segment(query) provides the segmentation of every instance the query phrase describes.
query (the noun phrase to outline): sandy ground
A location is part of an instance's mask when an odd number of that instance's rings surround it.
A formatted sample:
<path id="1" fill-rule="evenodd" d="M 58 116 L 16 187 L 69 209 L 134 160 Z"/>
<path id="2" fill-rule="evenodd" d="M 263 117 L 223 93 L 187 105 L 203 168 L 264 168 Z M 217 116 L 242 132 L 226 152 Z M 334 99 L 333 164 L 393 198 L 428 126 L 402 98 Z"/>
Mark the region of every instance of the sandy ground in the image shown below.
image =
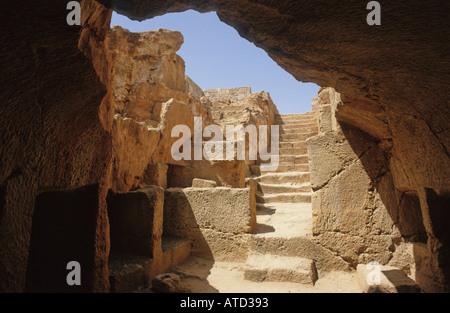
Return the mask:
<path id="1" fill-rule="evenodd" d="M 185 263 L 172 269 L 172 271 L 180 276 L 182 281 L 182 287 L 193 293 L 361 293 L 355 272 L 341 272 L 319 273 L 319 277 L 314 286 L 288 282 L 252 282 L 243 279 L 243 263 L 223 262 L 215 262 L 195 257 L 190 257 Z"/>

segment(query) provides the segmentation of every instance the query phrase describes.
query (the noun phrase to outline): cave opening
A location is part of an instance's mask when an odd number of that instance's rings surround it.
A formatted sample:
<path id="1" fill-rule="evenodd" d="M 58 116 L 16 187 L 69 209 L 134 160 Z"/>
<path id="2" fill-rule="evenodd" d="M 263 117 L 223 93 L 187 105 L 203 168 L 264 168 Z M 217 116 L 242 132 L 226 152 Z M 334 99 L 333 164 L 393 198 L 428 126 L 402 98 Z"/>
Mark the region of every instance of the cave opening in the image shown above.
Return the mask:
<path id="1" fill-rule="evenodd" d="M 159 158 L 152 155 L 152 162 L 147 169 L 147 174 L 166 177 L 163 183 L 154 178 L 146 182 L 138 176 L 133 177 L 132 189 L 148 184 L 154 184 L 165 188 L 162 233 L 168 238 L 191 241 L 191 254 L 218 261 L 241 261 L 245 262 L 244 277 L 251 281 L 278 279 L 264 269 L 257 269 L 263 263 L 270 264 L 272 260 L 263 259 L 274 254 L 276 261 L 282 264 L 301 259 L 302 265 L 311 269 L 308 278 L 283 278 L 303 280 L 314 285 L 319 273 L 327 272 L 327 262 L 335 262 L 333 269 L 345 270 L 356 269 L 358 265 L 373 261 L 396 266 L 409 275 L 414 275 L 409 242 L 415 242 L 396 230 L 406 222 L 397 220 L 399 206 L 383 188 L 392 185 L 392 178 L 383 176 L 388 172 L 385 158 L 388 152 L 378 147 L 378 140 L 372 132 L 361 131 L 351 125 L 344 126 L 336 119 L 338 108 L 345 103 L 333 89 L 314 86 L 313 91 L 319 95 L 313 97 L 310 112 L 302 114 L 281 114 L 274 105 L 276 113 L 268 122 L 281 125 L 281 169 L 271 173 L 263 173 L 258 162 L 244 164 L 245 174 L 236 180 L 220 173 L 234 170 L 200 165 L 174 163 L 164 155 L 168 144 L 159 151 Z M 236 117 L 226 118 L 230 113 L 227 109 L 251 94 L 251 88 L 228 88 L 225 93 L 219 89 L 202 89 L 194 81 L 203 81 L 202 86 L 213 81 L 212 77 L 228 76 L 207 61 L 208 48 L 197 42 L 193 45 L 207 54 L 199 54 L 200 59 L 191 61 L 200 73 L 192 71 L 192 77 L 180 78 L 189 67 L 175 52 L 182 54 L 180 48 L 188 43 L 173 32 L 159 29 L 149 36 L 113 27 L 109 47 L 121 42 L 126 44 L 121 49 L 133 57 L 133 65 L 126 67 L 126 58 L 117 57 L 115 73 L 121 76 L 137 65 L 136 60 L 151 60 L 151 76 L 146 78 L 132 69 L 127 78 L 138 78 L 138 84 L 115 85 L 125 89 L 125 98 L 118 91 L 119 103 L 114 105 L 121 119 L 134 119 L 152 129 L 164 124 L 164 112 L 168 121 L 181 107 L 170 112 L 170 106 L 176 107 L 174 99 L 178 101 L 182 98 L 178 92 L 186 92 L 195 99 L 181 100 L 192 106 L 194 113 L 202 114 L 216 122 L 236 121 Z M 250 229 L 229 232 L 228 227 L 206 217 L 204 211 L 215 206 L 225 211 L 229 208 L 210 199 L 210 194 L 195 195 L 191 190 L 180 192 L 170 188 L 210 188 L 215 186 L 237 188 L 248 187 L 255 197 L 255 209 L 249 219 Z M 343 157 L 351 159 L 353 163 L 342 162 L 340 152 L 333 151 L 332 145 L 343 143 L 338 141 L 330 145 L 331 150 L 320 151 L 311 163 L 312 154 L 322 143 L 323 138 L 307 140 L 319 134 L 334 137 L 345 136 L 343 140 L 350 154 Z M 141 41 L 151 41 L 159 49 L 155 55 L 132 55 L 142 48 Z M 168 260 L 163 249 L 160 268 L 154 254 L 152 269 L 158 271 L 172 263 L 178 252 L 174 251 Z M 162 97 L 151 106 L 151 114 L 145 114 L 145 93 L 150 91 Z M 235 60 L 223 57 L 218 62 L 232 69 L 236 64 L 250 74 L 257 66 L 246 68 Z M 326 161 L 333 167 L 325 184 L 317 182 Z M 301 248 L 292 243 L 314 237 L 308 244 L 315 246 L 310 252 L 301 252 Z M 197 30 L 206 45 L 216 45 L 210 33 L 205 33 Z M 421 217 L 416 211 L 418 235 L 423 242 L 424 231 Z M 142 82 L 157 85 L 160 81 L 164 87 L 147 90 L 138 86 Z M 279 237 L 287 241 L 278 246 L 269 241 Z M 131 27 L 132 22 L 127 20 L 120 25 L 132 29 L 146 26 Z M 188 248 L 183 249 L 179 262 L 189 255 Z M 247 78 L 241 73 L 233 73 L 230 80 L 237 78 Z M 255 235 L 242 240 L 240 231 Z M 203 14 L 187 11 L 196 20 Z M 344 186 L 351 180 L 359 188 Z M 276 75 L 258 74 L 272 78 L 271 82 L 276 81 Z M 114 13 L 111 25 L 121 18 Z M 341 259 L 332 261 L 334 254 L 341 255 Z M 287 113 L 293 112 L 286 105 L 282 108 Z M 160 174 L 160 164 L 168 165 Z M 183 20 L 177 12 L 174 21 Z M 222 54 L 230 51 L 221 46 Z M 220 199 L 221 195 L 214 193 L 213 198 Z M 216 104 L 220 112 L 212 110 Z M 359 237 L 360 242 L 354 242 L 354 237 Z M 169 47 L 170 53 L 161 52 Z M 163 37 L 159 43 L 155 36 Z M 205 68 L 214 70 L 206 73 Z M 141 62 L 141 70 L 146 66 Z M 337 244 L 340 239 L 344 244 Z M 275 245 L 270 249 L 265 246 Z"/>
<path id="2" fill-rule="evenodd" d="M 108 82 L 110 71 L 104 44 L 112 8 L 134 19 L 146 19 L 169 12 L 195 8 L 203 12 L 215 10 L 222 20 L 237 29 L 242 36 L 262 47 L 279 64 L 298 79 L 333 87 L 319 90 L 319 135 L 307 139 L 308 157 L 288 158 L 299 167 L 308 160 L 316 213 L 313 222 L 313 240 L 292 240 L 283 252 L 308 251 L 318 243 L 314 261 L 318 267 L 367 264 L 374 260 L 408 271 L 412 247 L 420 288 L 427 292 L 448 291 L 448 217 L 449 137 L 448 118 L 450 113 L 446 94 L 448 79 L 446 52 L 448 32 L 446 27 L 448 0 L 425 4 L 394 1 L 383 2 L 383 26 L 366 25 L 366 9 L 361 3 L 332 1 L 322 4 L 304 1 L 182 1 L 134 1 L 82 0 L 82 27 L 66 25 L 66 7 L 57 2 L 42 2 L 31 9 L 11 0 L 4 5 L 5 40 L 0 56 L 4 61 L 1 115 L 0 228 L 0 291 L 25 291 L 33 280 L 25 280 L 28 256 L 29 276 L 36 277 L 40 256 L 34 252 L 41 243 L 49 246 L 42 255 L 55 255 L 49 249 L 63 245 L 54 238 L 64 233 L 71 216 L 77 227 L 73 232 L 86 240 L 89 252 L 84 263 L 90 274 L 83 274 L 87 291 L 110 291 L 108 276 L 109 227 L 106 203 L 107 191 L 122 192 L 136 191 L 142 185 L 163 185 L 167 183 L 167 159 L 164 153 L 170 144 L 156 151 L 152 148 L 164 143 L 168 135 L 156 132 L 161 121 L 160 116 L 186 116 L 202 106 L 178 93 L 171 102 L 155 103 L 155 113 L 136 123 L 132 120 L 141 114 L 138 106 L 125 118 L 115 116 Z M 214 233 L 213 225 L 231 233 L 251 230 L 254 220 L 249 213 L 244 224 L 228 225 L 229 207 L 244 209 L 245 205 L 233 205 L 229 199 L 248 199 L 246 192 L 233 187 L 233 198 L 218 192 L 226 185 L 251 187 L 252 182 L 225 175 L 238 169 L 220 167 L 216 181 L 209 179 L 212 167 L 200 166 L 205 176 L 195 183 L 200 186 L 221 185 L 208 197 L 198 197 L 199 190 L 183 195 L 175 193 L 167 197 L 180 204 L 187 202 L 184 213 L 194 212 L 205 205 L 195 200 L 216 201 L 222 209 L 208 217 L 218 217 L 214 221 L 197 218 L 190 227 L 204 228 L 203 240 L 215 239 L 217 243 L 210 252 L 228 251 L 228 242 L 246 238 L 246 233 L 231 237 Z M 87 223 L 79 216 L 84 210 L 70 209 L 43 214 L 46 207 L 64 207 L 59 191 L 40 193 L 42 186 L 78 188 L 97 183 L 95 206 L 80 204 L 79 208 L 92 207 Z M 253 248 L 266 249 L 277 242 L 271 238 L 258 238 Z M 262 182 L 265 190 L 270 190 L 279 177 L 271 174 L 270 181 Z M 62 269 L 66 260 L 61 255 L 70 254 L 63 249 L 56 265 Z M 84 238 L 79 226 L 89 225 L 90 238 Z M 49 225 L 55 231 L 47 236 L 43 229 Z M 118 112 L 124 113 L 131 102 L 125 102 Z M 18 13 L 29 22 L 17 24 Z M 231 255 L 237 259 L 246 254 L 241 251 Z M 37 212 L 32 226 L 30 221 L 34 208 Z M 273 210 L 265 210 L 265 217 L 273 216 Z M 244 250 L 248 248 L 243 240 L 238 243 Z M 326 259 L 328 251 L 338 258 Z M 63 221 L 58 229 L 51 223 Z M 66 276 L 62 272 L 58 276 L 63 282 Z M 66 196 L 77 204 L 77 197 Z M 265 233 L 273 230 L 266 224 Z M 146 172 L 152 166 L 160 169 Z M 163 192 L 156 187 L 154 194 Z M 179 175 L 190 177 L 186 171 Z"/>

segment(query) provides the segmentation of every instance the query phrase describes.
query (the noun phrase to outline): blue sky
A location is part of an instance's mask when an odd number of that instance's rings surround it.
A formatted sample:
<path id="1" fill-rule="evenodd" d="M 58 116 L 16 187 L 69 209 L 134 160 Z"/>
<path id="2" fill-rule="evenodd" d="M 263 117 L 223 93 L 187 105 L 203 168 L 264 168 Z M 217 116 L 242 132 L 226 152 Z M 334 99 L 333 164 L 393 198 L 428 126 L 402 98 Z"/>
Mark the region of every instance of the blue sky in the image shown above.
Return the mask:
<path id="1" fill-rule="evenodd" d="M 262 91 L 268 91 L 281 114 L 306 112 L 311 110 L 311 99 L 317 96 L 319 86 L 311 83 L 300 83 L 288 73 L 277 65 L 264 51 L 240 36 L 236 30 L 220 21 L 215 12 L 201 14 L 192 10 L 184 12 L 168 14 L 141 22 L 133 21 L 124 16 L 114 13 L 112 17 L 111 26 L 119 25 L 133 32 L 139 32 L 163 28 L 180 31 L 184 37 L 184 43 L 177 53 L 184 59 L 186 66 L 186 74 L 203 89 L 239 87 L 250 86 L 253 92 Z"/>

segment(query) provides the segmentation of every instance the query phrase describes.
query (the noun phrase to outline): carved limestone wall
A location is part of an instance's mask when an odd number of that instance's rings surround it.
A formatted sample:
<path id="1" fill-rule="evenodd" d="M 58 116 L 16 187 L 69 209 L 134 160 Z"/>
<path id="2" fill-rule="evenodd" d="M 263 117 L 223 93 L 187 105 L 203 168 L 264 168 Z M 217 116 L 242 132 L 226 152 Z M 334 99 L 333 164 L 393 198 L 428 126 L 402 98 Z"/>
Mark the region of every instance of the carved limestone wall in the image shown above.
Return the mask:
<path id="1" fill-rule="evenodd" d="M 413 252 L 413 242 L 426 242 L 426 235 L 417 198 L 401 192 L 395 188 L 392 176 L 388 166 L 389 156 L 383 146 L 372 136 L 348 124 L 340 123 L 335 116 L 336 110 L 343 105 L 341 95 L 331 88 L 321 88 L 317 102 L 320 127 L 320 134 L 307 140 L 311 174 L 313 217 L 313 235 L 319 244 L 337 254 L 352 267 L 373 261 L 398 267 L 414 277 L 416 268 Z"/>

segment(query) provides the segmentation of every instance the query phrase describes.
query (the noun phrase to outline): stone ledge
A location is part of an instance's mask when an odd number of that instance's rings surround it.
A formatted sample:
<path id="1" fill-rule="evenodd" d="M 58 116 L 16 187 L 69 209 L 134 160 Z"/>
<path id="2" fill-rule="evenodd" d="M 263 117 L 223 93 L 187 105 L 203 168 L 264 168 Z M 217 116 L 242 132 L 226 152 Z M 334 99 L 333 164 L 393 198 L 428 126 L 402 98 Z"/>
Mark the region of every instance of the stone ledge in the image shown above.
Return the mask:
<path id="1" fill-rule="evenodd" d="M 361 288 L 364 293 L 419 293 L 420 289 L 412 279 L 399 269 L 391 266 L 369 265 L 359 264 L 357 267 L 358 278 Z"/>

